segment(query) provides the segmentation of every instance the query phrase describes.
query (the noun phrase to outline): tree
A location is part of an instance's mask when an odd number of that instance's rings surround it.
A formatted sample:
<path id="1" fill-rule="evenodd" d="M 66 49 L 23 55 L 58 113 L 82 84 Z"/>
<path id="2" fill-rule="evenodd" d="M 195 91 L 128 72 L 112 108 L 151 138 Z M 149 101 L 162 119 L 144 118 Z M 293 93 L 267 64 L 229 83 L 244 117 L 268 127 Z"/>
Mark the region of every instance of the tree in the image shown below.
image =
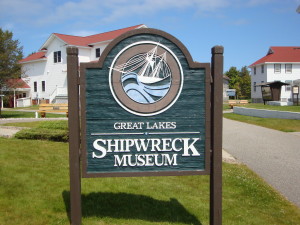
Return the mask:
<path id="1" fill-rule="evenodd" d="M 244 98 L 246 99 L 251 98 L 251 79 L 249 69 L 248 71 L 247 66 L 243 66 L 240 71 L 235 67 L 231 67 L 225 74 L 226 76 L 230 78 L 229 83 L 229 88 L 232 89 L 236 89 L 236 96 L 239 98 Z"/>
<path id="2" fill-rule="evenodd" d="M 251 80 L 250 73 L 246 66 L 243 66 L 240 72 L 240 80 L 241 98 L 243 98 L 247 99 L 251 98 Z"/>
<path id="3" fill-rule="evenodd" d="M 229 83 L 229 88 L 232 89 L 236 89 L 236 94 L 239 98 L 240 94 L 240 85 L 239 87 L 240 79 L 239 72 L 236 67 L 230 67 L 229 71 L 226 72 L 225 75 L 230 78 Z"/>
<path id="4" fill-rule="evenodd" d="M 21 47 L 19 41 L 17 40 L 13 40 L 13 33 L 7 30 L 5 31 L 0 28 L 0 91 L 2 91 L 5 86 L 6 83 L 9 79 L 20 78 L 22 73 L 21 70 L 21 66 L 19 62 L 23 57 L 23 47 Z M 1 108 L 0 110 L 0 117 L 1 115 Z"/>

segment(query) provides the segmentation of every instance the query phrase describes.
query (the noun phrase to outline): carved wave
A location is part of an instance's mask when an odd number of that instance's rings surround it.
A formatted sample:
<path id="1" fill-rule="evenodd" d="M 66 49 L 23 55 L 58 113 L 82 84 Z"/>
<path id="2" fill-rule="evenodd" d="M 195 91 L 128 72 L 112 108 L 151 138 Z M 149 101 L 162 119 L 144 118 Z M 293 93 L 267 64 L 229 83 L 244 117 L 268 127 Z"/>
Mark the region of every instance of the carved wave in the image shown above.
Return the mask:
<path id="1" fill-rule="evenodd" d="M 170 77 L 167 77 L 162 79 L 154 80 L 153 82 L 149 83 L 142 83 L 144 82 L 140 81 L 144 79 L 139 79 L 139 75 L 137 73 L 131 72 L 123 75 L 121 79 L 122 84 L 124 90 L 129 97 L 133 100 L 139 103 L 146 104 L 154 103 L 158 101 L 164 97 L 168 92 L 171 84 L 171 80 Z"/>

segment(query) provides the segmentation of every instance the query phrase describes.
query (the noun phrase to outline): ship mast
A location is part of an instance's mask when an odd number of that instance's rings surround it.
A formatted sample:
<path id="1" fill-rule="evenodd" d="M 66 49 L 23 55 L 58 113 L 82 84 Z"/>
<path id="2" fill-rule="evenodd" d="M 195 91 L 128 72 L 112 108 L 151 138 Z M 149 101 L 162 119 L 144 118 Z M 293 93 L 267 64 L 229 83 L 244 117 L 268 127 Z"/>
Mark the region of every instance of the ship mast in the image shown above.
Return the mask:
<path id="1" fill-rule="evenodd" d="M 133 72 L 139 69 L 139 72 L 136 74 L 140 77 L 159 78 L 164 78 L 169 77 L 171 72 L 170 71 L 169 67 L 165 66 L 164 62 L 166 62 L 166 52 L 158 56 L 157 54 L 157 50 L 158 46 L 157 46 L 152 49 L 146 53 L 138 55 L 127 62 L 122 64 L 118 65 L 112 69 L 117 71 L 123 73 L 123 74 Z M 161 71 L 162 72 L 161 77 L 160 76 Z"/>
<path id="2" fill-rule="evenodd" d="M 162 68 L 162 62 L 165 61 L 166 61 L 166 52 L 161 55 L 157 57 L 161 59 L 160 60 L 151 74 L 150 77 L 158 77 L 159 79 L 159 73 Z"/>
<path id="3" fill-rule="evenodd" d="M 153 68 L 155 64 L 155 59 L 154 55 L 155 57 L 157 50 L 157 45 L 156 47 L 152 49 L 152 50 L 148 52 L 145 61 L 146 59 L 146 63 L 145 64 L 139 72 L 138 75 L 141 76 L 145 76 L 147 69 L 149 70 L 149 68 L 150 70 L 149 65 L 153 71 Z"/>

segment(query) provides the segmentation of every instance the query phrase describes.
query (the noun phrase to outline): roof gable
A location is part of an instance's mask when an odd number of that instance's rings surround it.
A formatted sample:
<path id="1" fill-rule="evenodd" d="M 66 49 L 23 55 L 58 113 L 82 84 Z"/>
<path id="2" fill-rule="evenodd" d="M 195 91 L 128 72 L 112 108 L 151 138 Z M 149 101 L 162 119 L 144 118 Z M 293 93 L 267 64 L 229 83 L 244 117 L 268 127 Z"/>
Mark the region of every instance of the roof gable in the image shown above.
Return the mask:
<path id="1" fill-rule="evenodd" d="M 144 27 L 146 27 L 145 25 L 141 24 L 142 25 L 138 25 L 121 29 L 103 33 L 87 36 L 83 37 L 79 36 L 68 35 L 64 34 L 54 33 L 53 34 L 67 44 L 77 46 L 88 47 L 93 44 L 106 41 L 109 41 L 115 38 L 128 31 Z M 47 42 L 41 48 L 46 47 L 45 45 Z"/>
<path id="2" fill-rule="evenodd" d="M 124 33 L 131 30 L 142 28 L 146 28 L 146 25 L 142 24 L 134 26 L 125 28 L 112 31 L 93 35 L 83 37 L 56 33 L 51 34 L 49 37 L 42 46 L 40 51 L 36 53 L 32 54 L 18 62 L 23 63 L 34 61 L 46 59 L 46 55 L 45 57 L 46 52 L 43 50 L 47 49 L 54 39 L 57 39 L 68 45 L 82 47 L 91 47 L 93 44 L 112 40 Z"/>
<path id="3" fill-rule="evenodd" d="M 249 67 L 255 66 L 256 65 L 265 63 L 270 62 L 283 62 L 283 63 L 287 62 L 291 63 L 296 62 L 300 62 L 300 46 L 280 47 L 282 46 L 274 46 L 269 48 L 267 55 L 258 60 L 250 65 Z"/>
<path id="4" fill-rule="evenodd" d="M 25 63 L 30 61 L 34 61 L 45 60 L 46 58 L 46 52 L 44 51 L 40 51 L 35 53 L 34 53 L 19 61 L 19 63 Z"/>

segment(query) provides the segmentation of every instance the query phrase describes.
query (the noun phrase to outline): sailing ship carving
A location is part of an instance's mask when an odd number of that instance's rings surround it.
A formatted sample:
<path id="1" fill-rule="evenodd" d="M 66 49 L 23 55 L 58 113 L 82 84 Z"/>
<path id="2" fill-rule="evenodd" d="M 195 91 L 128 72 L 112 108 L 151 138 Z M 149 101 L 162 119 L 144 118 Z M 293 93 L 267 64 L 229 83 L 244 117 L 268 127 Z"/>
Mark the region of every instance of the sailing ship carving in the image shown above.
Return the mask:
<path id="1" fill-rule="evenodd" d="M 157 102 L 161 99 L 167 94 L 171 84 L 171 72 L 170 68 L 167 63 L 167 55 L 165 51 L 162 55 L 157 55 L 157 46 L 145 53 L 138 54 L 129 59 L 126 63 L 121 64 L 114 67 L 112 69 L 121 73 L 122 73 L 121 78 L 122 85 L 125 92 L 131 99 L 139 103 L 145 104 Z"/>

